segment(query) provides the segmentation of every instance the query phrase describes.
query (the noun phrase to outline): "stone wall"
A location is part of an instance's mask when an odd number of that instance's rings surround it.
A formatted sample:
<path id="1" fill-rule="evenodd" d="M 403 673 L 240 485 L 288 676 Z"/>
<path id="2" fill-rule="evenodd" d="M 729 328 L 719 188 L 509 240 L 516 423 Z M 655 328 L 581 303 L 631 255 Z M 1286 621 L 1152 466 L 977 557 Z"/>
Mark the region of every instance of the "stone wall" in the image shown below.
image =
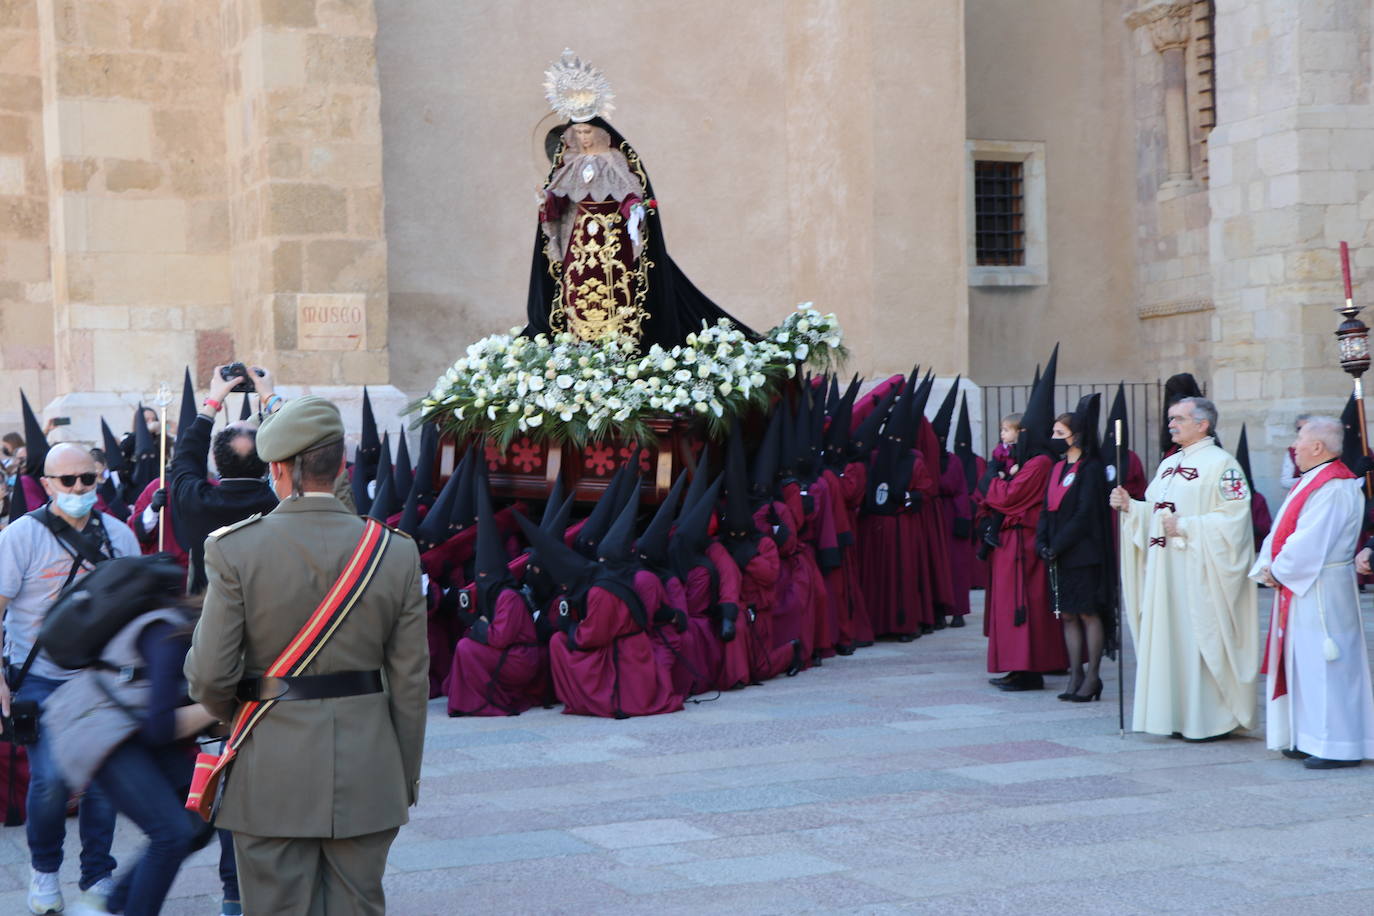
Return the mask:
<path id="1" fill-rule="evenodd" d="M 1134 321 L 1133 214 L 1123 203 L 1132 195 L 1134 164 L 1128 119 L 1122 115 L 1129 103 L 1126 35 L 1121 26 L 1121 3 L 1098 0 L 1029 4 L 1015 0 L 968 0 L 966 24 L 968 63 L 967 137 L 976 141 L 1043 141 L 1047 214 L 1048 282 L 1042 285 L 973 287 L 969 291 L 971 373 L 979 384 L 1027 383 L 1037 362 L 1043 362 L 1056 342 L 1063 342 L 1059 374 L 1064 381 L 1144 378 Z M 945 234 L 945 227 L 926 223 L 926 235 Z"/>
<path id="2" fill-rule="evenodd" d="M 15 429 L 19 418 L 18 388 L 23 388 L 34 403 L 45 403 L 55 393 L 51 271 L 48 248 L 47 179 L 43 146 L 42 107 L 37 0 L 0 0 L 0 393 L 0 428 Z"/>
<path id="3" fill-rule="evenodd" d="M 1272 487 L 1297 412 L 1339 413 L 1350 388 L 1349 378 L 1340 372 L 1333 333 L 1340 319 L 1332 309 L 1343 303 L 1338 258 L 1339 241 L 1349 240 L 1356 257 L 1356 299 L 1368 298 L 1374 258 L 1374 110 L 1369 103 L 1371 5 L 1353 0 L 1235 0 L 1219 4 L 1216 25 L 1219 124 L 1211 136 L 1211 262 L 1216 309 L 1215 394 L 1230 426 L 1247 420 L 1259 484 Z"/>

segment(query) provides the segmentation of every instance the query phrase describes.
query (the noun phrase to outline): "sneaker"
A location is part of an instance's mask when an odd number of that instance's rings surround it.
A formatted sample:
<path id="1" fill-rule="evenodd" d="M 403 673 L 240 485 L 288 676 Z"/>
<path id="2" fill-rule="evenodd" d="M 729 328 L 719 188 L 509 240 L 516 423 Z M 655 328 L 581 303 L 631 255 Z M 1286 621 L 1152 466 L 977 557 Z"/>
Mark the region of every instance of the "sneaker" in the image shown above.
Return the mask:
<path id="1" fill-rule="evenodd" d="M 99 880 L 84 891 L 79 899 L 77 909 L 77 916 L 87 916 L 87 914 L 105 914 L 109 912 L 107 905 L 109 897 L 115 888 L 115 883 L 112 877 L 107 876 Z"/>
<path id="2" fill-rule="evenodd" d="M 31 869 L 31 880 L 27 900 L 29 911 L 33 914 L 63 913 L 64 905 L 58 873 L 48 873 Z"/>

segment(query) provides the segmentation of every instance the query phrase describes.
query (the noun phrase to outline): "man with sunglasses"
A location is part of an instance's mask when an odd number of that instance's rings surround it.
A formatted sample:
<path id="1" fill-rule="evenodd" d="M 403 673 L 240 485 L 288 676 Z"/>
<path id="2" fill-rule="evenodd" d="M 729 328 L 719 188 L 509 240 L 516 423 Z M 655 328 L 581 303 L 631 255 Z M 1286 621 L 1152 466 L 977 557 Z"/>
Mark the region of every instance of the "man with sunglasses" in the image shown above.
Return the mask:
<path id="1" fill-rule="evenodd" d="M 92 567 L 89 557 L 137 556 L 140 548 L 132 531 L 115 517 L 95 511 L 97 480 L 95 463 L 87 450 L 71 443 L 56 444 L 47 455 L 42 483 L 50 503 L 18 519 L 0 532 L 0 613 L 3 617 L 5 665 L 0 681 L 0 711 L 9 716 L 12 700 L 32 700 L 41 705 L 55 689 L 78 672 L 62 668 L 40 651 L 12 697 L 10 683 L 29 655 L 45 616 L 64 587 L 85 575 Z M 64 908 L 58 873 L 62 860 L 68 792 L 54 766 L 46 746 L 40 718 L 37 743 L 29 747 L 31 778 L 28 793 L 27 837 L 32 867 L 28 904 L 32 914 L 59 912 Z M 88 903 L 101 905 L 113 886 L 110 876 L 116 864 L 110 853 L 115 817 L 112 805 L 92 786 L 80 803 L 79 826 L 82 842 L 80 887 Z M 88 548 L 77 552 L 68 542 L 72 534 Z"/>

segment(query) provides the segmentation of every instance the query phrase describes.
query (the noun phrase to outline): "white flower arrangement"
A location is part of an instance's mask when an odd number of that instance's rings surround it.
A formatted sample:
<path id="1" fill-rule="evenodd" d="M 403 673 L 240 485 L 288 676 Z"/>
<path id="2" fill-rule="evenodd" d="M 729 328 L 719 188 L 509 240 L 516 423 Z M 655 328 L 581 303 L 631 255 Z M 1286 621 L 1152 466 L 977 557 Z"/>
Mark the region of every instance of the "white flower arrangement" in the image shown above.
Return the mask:
<path id="1" fill-rule="evenodd" d="M 607 438 L 648 443 L 655 437 L 646 421 L 683 415 L 701 417 L 713 439 L 726 435 L 732 418 L 753 408 L 766 409 L 784 381 L 796 376 L 798 362 L 817 368 L 832 368 L 846 357 L 841 327 L 833 314 L 821 314 L 807 301 L 759 340 L 752 340 L 726 319 L 686 336 L 685 343 L 666 350 L 656 344 L 638 354 L 633 343 L 620 338 L 588 343 L 565 333 L 522 337 L 518 328 L 477 341 L 438 380 L 429 394 L 409 406 L 419 423 L 437 420 L 442 428 L 460 438 L 484 433 L 504 449 L 516 435 L 579 445 Z"/>

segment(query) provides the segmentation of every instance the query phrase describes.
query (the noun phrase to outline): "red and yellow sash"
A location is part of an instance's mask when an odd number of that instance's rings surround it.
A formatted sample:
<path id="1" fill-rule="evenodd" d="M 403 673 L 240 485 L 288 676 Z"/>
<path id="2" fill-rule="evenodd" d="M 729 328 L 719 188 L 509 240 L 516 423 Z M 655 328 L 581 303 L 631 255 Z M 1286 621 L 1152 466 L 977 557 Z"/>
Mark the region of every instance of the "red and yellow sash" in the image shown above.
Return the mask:
<path id="1" fill-rule="evenodd" d="M 1340 459 L 1332 461 L 1316 475 L 1312 482 L 1296 495 L 1282 511 L 1282 517 L 1274 531 L 1271 541 L 1271 562 L 1277 557 L 1284 544 L 1296 529 L 1300 514 L 1308 498 L 1329 481 L 1357 478 Z M 1269 632 L 1261 673 L 1267 674 L 1271 654 L 1277 651 L 1276 662 L 1275 684 L 1272 700 L 1287 694 L 1285 651 L 1289 615 L 1294 594 L 1291 589 L 1280 583 L 1279 588 L 1277 617 Z"/>
<path id="2" fill-rule="evenodd" d="M 339 577 L 299 632 L 288 644 L 263 675 L 270 677 L 296 676 L 302 674 L 343 622 L 372 580 L 392 536 L 390 530 L 376 520 L 368 519 L 363 535 Z M 246 701 L 237 709 L 230 735 L 221 754 L 198 753 L 191 787 L 185 807 L 210 820 L 225 772 L 251 731 L 275 704 L 277 700 Z"/>

